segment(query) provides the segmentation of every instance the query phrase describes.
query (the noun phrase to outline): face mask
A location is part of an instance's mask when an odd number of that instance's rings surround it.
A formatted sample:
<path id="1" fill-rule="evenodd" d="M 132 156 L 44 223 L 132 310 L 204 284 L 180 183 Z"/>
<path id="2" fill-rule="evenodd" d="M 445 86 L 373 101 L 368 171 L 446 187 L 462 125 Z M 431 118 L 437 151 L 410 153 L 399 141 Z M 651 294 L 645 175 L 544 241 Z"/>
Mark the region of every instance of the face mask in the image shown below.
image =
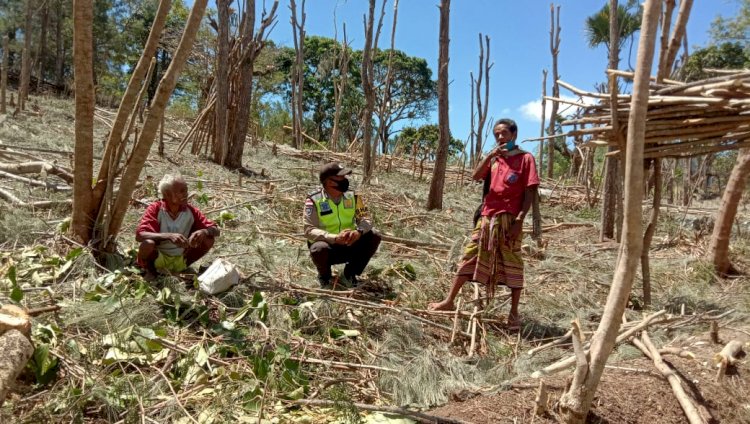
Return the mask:
<path id="1" fill-rule="evenodd" d="M 348 191 L 349 187 L 349 179 L 345 179 L 340 181 L 335 181 L 335 189 L 341 192 L 345 192 Z"/>
<path id="2" fill-rule="evenodd" d="M 510 151 L 515 149 L 517 147 L 514 139 L 510 141 L 508 141 L 505 145 L 506 150 Z"/>

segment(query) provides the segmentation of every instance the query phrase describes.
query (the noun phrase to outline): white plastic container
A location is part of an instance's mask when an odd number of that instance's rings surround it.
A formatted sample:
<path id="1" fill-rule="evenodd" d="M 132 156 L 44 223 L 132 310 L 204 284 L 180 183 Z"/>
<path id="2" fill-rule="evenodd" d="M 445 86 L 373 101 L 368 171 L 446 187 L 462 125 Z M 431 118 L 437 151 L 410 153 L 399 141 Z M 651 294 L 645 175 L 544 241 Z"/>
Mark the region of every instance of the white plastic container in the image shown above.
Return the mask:
<path id="1" fill-rule="evenodd" d="M 218 258 L 213 262 L 205 272 L 198 277 L 199 287 L 202 292 L 213 295 L 227 290 L 234 285 L 239 284 L 240 275 L 235 265 L 224 259 Z"/>

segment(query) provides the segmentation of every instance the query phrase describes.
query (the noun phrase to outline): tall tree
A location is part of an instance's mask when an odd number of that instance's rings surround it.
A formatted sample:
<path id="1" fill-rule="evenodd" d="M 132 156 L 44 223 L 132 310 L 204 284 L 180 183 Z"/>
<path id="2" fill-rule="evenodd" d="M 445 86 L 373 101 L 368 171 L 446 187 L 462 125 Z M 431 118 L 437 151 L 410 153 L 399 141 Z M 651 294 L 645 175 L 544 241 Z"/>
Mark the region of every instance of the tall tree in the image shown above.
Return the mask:
<path id="1" fill-rule="evenodd" d="M 486 52 L 486 56 L 484 55 L 485 51 L 482 41 L 482 35 L 480 32 L 479 37 L 479 45 L 480 49 L 479 58 L 479 68 L 476 83 L 475 95 L 477 110 L 477 127 L 475 149 L 472 156 L 474 158 L 479 158 L 482 154 L 484 145 L 483 138 L 488 113 L 489 97 L 489 73 L 493 64 L 490 64 L 490 40 L 489 36 L 485 36 Z M 484 95 L 481 94 L 484 90 Z"/>
<path id="2" fill-rule="evenodd" d="M 305 10 L 305 0 L 302 0 L 300 14 L 300 19 L 297 18 L 297 8 L 295 0 L 290 0 L 291 20 L 295 52 L 295 63 L 292 74 L 292 108 L 294 144 L 297 149 L 301 149 L 303 145 L 302 131 L 304 108 L 304 52 L 305 30 L 304 26 L 306 18 Z"/>
<path id="3" fill-rule="evenodd" d="M 649 93 L 650 76 L 654 54 L 654 48 L 662 0 L 647 0 L 644 7 L 641 37 L 639 43 L 628 127 L 625 178 L 625 217 L 623 233 L 623 242 L 611 287 L 599 326 L 592 339 L 590 353 L 587 357 L 578 343 L 576 353 L 578 361 L 571 384 L 559 401 L 565 423 L 585 423 L 607 360 L 614 346 L 626 304 L 629 297 L 635 272 L 639 263 L 642 245 L 643 154 Z"/>
<path id="4" fill-rule="evenodd" d="M 585 31 L 589 47 L 594 48 L 602 44 L 608 48 L 609 54 L 608 69 L 617 69 L 619 65 L 619 55 L 626 40 L 632 42 L 633 36 L 640 28 L 640 17 L 638 13 L 633 13 L 629 10 L 634 6 L 630 0 L 627 5 L 621 5 L 615 0 L 610 0 L 600 11 L 586 19 Z M 621 208 L 620 171 L 620 160 L 613 156 L 606 158 L 604 177 L 600 238 L 615 238 L 615 222 Z M 611 147 L 609 151 L 619 150 L 624 152 L 624 140 L 619 130 L 614 132 L 618 147 Z M 609 76 L 610 98 L 616 95 L 616 76 Z M 613 119 L 614 125 L 619 125 L 618 119 Z M 618 13 L 609 13 L 615 9 Z M 622 224 L 618 222 L 618 227 Z"/>
<path id="5" fill-rule="evenodd" d="M 750 174 L 750 150 L 745 149 L 740 151 L 735 165 L 727 182 L 717 214 L 708 250 L 708 255 L 716 270 L 722 276 L 731 273 L 732 269 L 729 253 L 729 243 L 732 229 L 740 200 L 745 188 L 748 174 Z"/>
<path id="6" fill-rule="evenodd" d="M 42 6 L 41 27 L 40 42 L 36 60 L 38 65 L 37 76 L 37 93 L 41 93 L 41 88 L 44 81 L 44 73 L 46 69 L 47 45 L 47 34 L 49 19 L 49 1 L 45 1 Z"/>
<path id="7" fill-rule="evenodd" d="M 450 0 L 441 0 L 440 11 L 438 76 L 438 114 L 440 134 L 440 140 L 438 148 L 429 192 L 426 206 L 427 210 L 442 209 L 442 204 L 449 145 L 450 139 L 448 85 L 449 46 L 450 42 L 449 34 Z"/>
<path id="8" fill-rule="evenodd" d="M 91 180 L 93 172 L 93 126 L 95 101 L 93 71 L 93 32 L 91 23 L 93 22 L 93 0 L 74 0 L 74 66 L 75 88 L 75 138 L 73 210 L 71 227 L 73 234 L 77 235 L 81 242 L 88 243 L 94 218 L 92 214 L 93 205 Z"/>
<path id="9" fill-rule="evenodd" d="M 550 41 L 549 45 L 552 58 L 552 95 L 555 99 L 559 98 L 558 69 L 558 60 L 560 41 L 560 33 L 561 29 L 559 23 L 560 6 L 555 10 L 554 4 L 550 4 Z M 547 167 L 546 178 L 553 178 L 554 168 L 554 159 L 555 141 L 553 137 L 547 145 L 548 149 L 547 156 Z M 551 136 L 555 135 L 557 127 L 556 122 L 559 105 L 557 101 L 553 99 L 552 103 L 550 115 L 551 116 L 547 133 Z"/>
<path id="10" fill-rule="evenodd" d="M 377 109 L 377 114 L 379 118 L 378 129 L 377 133 L 381 143 L 382 154 L 387 154 L 388 144 L 387 124 L 385 118 L 386 112 L 390 112 L 391 106 L 391 86 L 393 78 L 393 59 L 395 47 L 395 39 L 398 11 L 398 0 L 394 0 L 394 10 L 391 33 L 391 43 L 388 55 L 385 79 L 383 86 L 382 94 L 379 98 L 380 102 Z"/>
<path id="11" fill-rule="evenodd" d="M 350 51 L 347 38 L 345 22 L 343 25 L 343 40 L 340 51 L 336 59 L 336 66 L 339 70 L 338 75 L 338 81 L 334 81 L 334 100 L 335 104 L 334 109 L 333 123 L 329 145 L 334 151 L 338 151 L 340 127 L 339 124 L 342 111 L 342 105 L 344 97 L 346 93 L 347 87 L 349 69 Z"/>
<path id="12" fill-rule="evenodd" d="M 373 76 L 376 89 L 375 112 L 378 122 L 378 137 L 383 153 L 387 153 L 389 140 L 394 128 L 398 122 L 419 120 L 428 118 L 436 103 L 436 85 L 432 78 L 432 72 L 426 60 L 410 56 L 399 50 L 392 50 L 382 51 L 378 50 L 375 55 L 373 62 Z M 386 85 L 387 81 L 389 96 L 385 99 Z"/>
<path id="13" fill-rule="evenodd" d="M 666 0 L 665 9 L 662 21 L 662 31 L 659 66 L 656 78 L 659 84 L 671 74 L 677 50 L 682 42 L 692 6 L 692 0 L 681 0 L 680 8 L 675 26 L 670 36 L 670 28 L 671 16 L 675 4 L 673 0 Z M 653 158 L 653 178 L 654 190 L 650 221 L 644 234 L 641 261 L 644 305 L 651 306 L 651 294 L 650 273 L 649 250 L 657 227 L 661 201 L 662 175 L 660 158 Z"/>
<path id="14" fill-rule="evenodd" d="M 223 165 L 225 162 L 226 154 L 228 150 L 227 132 L 228 120 L 229 96 L 229 7 L 232 0 L 217 0 L 218 18 L 216 69 L 215 81 L 216 89 L 215 127 L 214 162 Z"/>
<path id="15" fill-rule="evenodd" d="M 2 55 L 2 59 L 0 73 L 0 114 L 4 114 L 7 112 L 6 105 L 6 97 L 7 83 L 9 60 L 9 37 L 5 34 L 2 39 L 2 46 L 3 50 Z"/>
<path id="16" fill-rule="evenodd" d="M 266 36 L 265 32 L 274 22 L 279 0 L 275 0 L 270 11 L 263 10 L 260 27 L 256 34 L 254 30 L 255 22 L 255 10 L 256 4 L 255 0 L 246 0 L 244 17 L 242 27 L 241 43 L 239 80 L 233 92 L 236 97 L 235 108 L 235 115 L 231 121 L 233 126 L 229 140 L 229 148 L 224 165 L 231 169 L 240 169 L 242 165 L 242 158 L 244 150 L 245 140 L 247 135 L 251 101 L 253 76 L 255 60 L 265 44 Z"/>
<path id="17" fill-rule="evenodd" d="M 34 0 L 26 0 L 25 8 L 24 39 L 24 46 L 22 52 L 22 58 L 21 73 L 19 81 L 17 110 L 25 110 L 25 103 L 28 97 L 28 93 L 30 81 L 31 65 L 31 46 L 32 39 L 31 35 L 33 31 L 33 16 Z"/>
<path id="18" fill-rule="evenodd" d="M 373 29 L 375 17 L 375 0 L 369 0 L 369 4 L 368 15 L 364 18 L 365 40 L 362 56 L 361 72 L 362 74 L 362 86 L 365 99 L 365 107 L 362 113 L 363 129 L 362 137 L 363 149 L 363 184 L 369 184 L 372 174 L 374 165 L 371 153 L 372 145 L 372 116 L 374 111 L 375 101 L 375 92 L 373 78 Z"/>
<path id="19" fill-rule="evenodd" d="M 93 145 L 89 141 L 89 122 L 93 122 L 93 70 L 92 53 L 85 57 L 86 46 L 91 46 L 91 38 L 86 39 L 86 34 L 91 34 L 92 14 L 86 7 L 74 7 L 74 14 L 80 24 L 75 25 L 77 35 L 75 40 L 76 74 L 76 85 L 79 86 L 79 75 L 92 83 L 89 91 L 81 78 L 81 95 L 91 93 L 86 98 L 80 97 L 80 107 L 77 88 L 77 109 L 81 109 L 81 127 L 76 127 L 77 133 L 76 160 L 74 198 L 90 193 L 89 200 L 82 199 L 74 209 L 78 215 L 73 218 L 72 232 L 83 244 L 93 240 L 105 251 L 113 251 L 116 244 L 116 239 L 138 179 L 148 156 L 168 101 L 175 87 L 177 78 L 189 56 L 206 7 L 207 0 L 196 0 L 187 20 L 182 38 L 173 55 L 169 66 L 156 91 L 141 133 L 128 158 L 119 161 L 126 140 L 122 136 L 125 124 L 133 110 L 125 111 L 118 137 L 110 133 L 110 141 L 115 142 L 109 150 L 109 155 L 103 158 L 94 190 L 91 189 L 92 169 L 88 165 Z M 143 81 L 144 76 L 137 67 L 130 84 L 138 92 L 135 80 Z M 123 169 L 119 187 L 115 192 L 112 187 L 118 169 Z M 139 63 L 149 64 L 148 45 Z M 153 38 L 159 39 L 158 23 L 154 22 L 152 29 Z M 169 9 L 169 0 L 161 0 L 160 9 Z M 126 99 L 134 103 L 137 93 L 129 94 Z M 91 209 L 86 210 L 86 203 L 91 203 Z M 92 0 L 80 0 L 90 5 Z M 121 104 L 119 111 L 128 109 Z"/>

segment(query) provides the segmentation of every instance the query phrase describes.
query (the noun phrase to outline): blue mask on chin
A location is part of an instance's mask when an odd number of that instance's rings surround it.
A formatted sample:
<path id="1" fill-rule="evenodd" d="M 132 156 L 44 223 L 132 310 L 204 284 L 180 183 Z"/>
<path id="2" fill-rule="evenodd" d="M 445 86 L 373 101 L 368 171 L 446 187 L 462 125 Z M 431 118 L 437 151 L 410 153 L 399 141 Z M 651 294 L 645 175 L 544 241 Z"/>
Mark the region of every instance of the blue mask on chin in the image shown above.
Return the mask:
<path id="1" fill-rule="evenodd" d="M 512 141 L 508 141 L 505 145 L 505 149 L 509 151 L 513 150 L 517 148 L 515 141 L 516 140 L 510 140 Z"/>

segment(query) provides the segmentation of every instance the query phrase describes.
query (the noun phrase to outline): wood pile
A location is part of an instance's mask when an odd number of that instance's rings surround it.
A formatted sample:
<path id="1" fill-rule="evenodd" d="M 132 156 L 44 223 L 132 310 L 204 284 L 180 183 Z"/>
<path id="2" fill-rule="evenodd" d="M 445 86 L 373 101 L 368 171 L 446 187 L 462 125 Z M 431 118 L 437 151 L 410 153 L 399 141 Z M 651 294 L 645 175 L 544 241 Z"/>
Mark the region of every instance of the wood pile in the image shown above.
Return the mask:
<path id="1" fill-rule="evenodd" d="M 743 70 L 715 77 L 688 83 L 666 80 L 661 83 L 651 82 L 647 116 L 644 158 L 684 157 L 750 147 L 750 71 Z M 572 130 L 562 135 L 572 137 L 589 137 L 584 147 L 611 146 L 623 148 L 631 102 L 631 95 L 618 95 L 616 104 L 620 134 L 614 134 L 612 128 L 612 108 L 609 94 L 586 92 L 560 80 L 559 84 L 579 96 L 581 102 L 571 102 L 564 99 L 545 97 L 549 100 L 572 104 L 580 107 L 577 117 L 562 122 L 562 126 L 573 126 Z M 607 71 L 623 78 L 633 78 L 633 73 L 614 70 Z M 609 154 L 620 154 L 619 150 Z"/>

